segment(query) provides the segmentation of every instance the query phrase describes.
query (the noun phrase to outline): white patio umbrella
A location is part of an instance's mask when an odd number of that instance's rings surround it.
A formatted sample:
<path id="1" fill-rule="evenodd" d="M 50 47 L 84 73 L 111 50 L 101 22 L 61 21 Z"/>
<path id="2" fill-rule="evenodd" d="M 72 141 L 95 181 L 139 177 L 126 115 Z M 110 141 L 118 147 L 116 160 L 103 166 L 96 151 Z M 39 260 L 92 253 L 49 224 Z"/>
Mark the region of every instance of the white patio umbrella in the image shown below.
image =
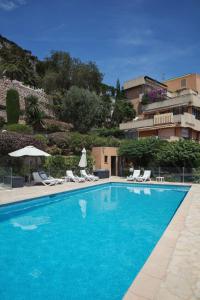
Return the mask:
<path id="1" fill-rule="evenodd" d="M 30 157 L 33 156 L 35 157 L 40 156 L 49 156 L 51 155 L 33 146 L 28 146 L 23 148 L 10 153 L 9 152 L 9 156 L 15 157 L 30 156 Z"/>
<path id="2" fill-rule="evenodd" d="M 32 157 L 38 157 L 43 156 L 47 157 L 51 155 L 33 146 L 27 146 L 25 147 L 20 149 L 13 152 L 9 153 L 9 156 L 14 157 L 21 157 L 25 156 Z M 29 172 L 30 170 L 30 159 L 29 161 Z M 30 182 L 30 173 L 29 175 L 29 184 Z"/>
<path id="3" fill-rule="evenodd" d="M 82 153 L 81 160 L 80 158 L 79 164 L 80 169 L 81 168 L 85 168 L 87 165 L 86 150 L 87 149 L 83 148 Z"/>

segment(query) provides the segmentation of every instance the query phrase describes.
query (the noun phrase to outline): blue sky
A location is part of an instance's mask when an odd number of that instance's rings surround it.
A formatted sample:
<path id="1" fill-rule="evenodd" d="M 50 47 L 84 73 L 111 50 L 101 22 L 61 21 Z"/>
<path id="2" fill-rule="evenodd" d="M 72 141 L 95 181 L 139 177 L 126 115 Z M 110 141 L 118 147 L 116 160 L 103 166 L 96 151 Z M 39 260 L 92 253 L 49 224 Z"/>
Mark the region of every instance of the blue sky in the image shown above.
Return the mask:
<path id="1" fill-rule="evenodd" d="M 78 57 L 84 61 L 95 61 L 104 75 L 104 82 L 108 84 L 115 84 L 118 77 L 122 83 L 126 80 L 142 75 L 148 75 L 160 80 L 193 72 L 200 73 L 200 41 L 199 37 L 200 19 L 199 15 L 200 9 L 200 0 L 170 0 L 166 1 L 160 0 L 103 0 L 99 1 L 94 0 L 0 0 L 0 33 L 30 51 L 41 59 L 47 56 L 51 50 L 61 50 L 68 51 L 74 57 Z"/>

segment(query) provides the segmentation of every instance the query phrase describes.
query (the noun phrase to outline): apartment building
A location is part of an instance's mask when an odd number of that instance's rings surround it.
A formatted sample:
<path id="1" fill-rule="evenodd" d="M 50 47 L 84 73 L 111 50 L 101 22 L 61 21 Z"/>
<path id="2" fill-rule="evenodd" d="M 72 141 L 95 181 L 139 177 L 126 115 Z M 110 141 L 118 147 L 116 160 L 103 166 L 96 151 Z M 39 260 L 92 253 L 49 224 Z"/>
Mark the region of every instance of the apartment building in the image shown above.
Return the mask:
<path id="1" fill-rule="evenodd" d="M 187 75 L 171 79 L 161 83 L 149 77 L 145 76 L 143 81 L 137 79 L 129 81 L 124 84 L 124 88 L 128 99 L 135 106 L 137 113 L 137 117 L 133 120 L 129 122 L 120 124 L 120 129 L 124 130 L 129 137 L 148 137 L 153 136 L 172 141 L 182 139 L 180 138 L 189 139 L 200 141 L 200 75 L 196 74 L 189 74 Z M 138 90 L 142 91 L 139 96 L 134 93 L 137 85 Z M 149 89 L 149 79 L 153 83 Z"/>
<path id="2" fill-rule="evenodd" d="M 126 95 L 126 97 L 132 104 L 138 115 L 139 114 L 141 113 L 141 102 L 143 95 L 153 90 L 158 89 L 162 89 L 167 90 L 167 85 L 147 76 L 143 76 L 125 82 L 123 87 Z"/>
<path id="3" fill-rule="evenodd" d="M 174 92 L 178 91 L 182 89 L 190 89 L 199 93 L 200 93 L 200 75 L 198 74 L 186 74 L 186 75 L 170 79 L 165 81 L 164 84 L 167 85 L 168 90 L 172 92 Z"/>

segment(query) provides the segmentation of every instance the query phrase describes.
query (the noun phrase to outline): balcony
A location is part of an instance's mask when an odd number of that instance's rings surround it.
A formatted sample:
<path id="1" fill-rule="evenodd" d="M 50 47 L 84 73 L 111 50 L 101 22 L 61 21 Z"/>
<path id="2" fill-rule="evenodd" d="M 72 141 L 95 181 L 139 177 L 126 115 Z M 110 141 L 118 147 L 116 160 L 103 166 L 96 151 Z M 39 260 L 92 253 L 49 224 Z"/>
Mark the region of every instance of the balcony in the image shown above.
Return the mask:
<path id="1" fill-rule="evenodd" d="M 143 127 L 149 127 L 153 126 L 153 119 L 146 119 L 142 120 L 134 120 L 129 122 L 123 123 L 122 122 L 119 126 L 121 130 L 137 129 Z"/>
<path id="2" fill-rule="evenodd" d="M 189 106 L 194 105 L 192 106 L 200 107 L 200 98 L 196 93 L 192 92 L 188 92 L 187 94 L 182 94 L 173 98 L 161 101 L 158 101 L 153 103 L 147 104 L 143 106 L 143 110 L 144 114 L 145 112 L 158 111 L 164 109 L 171 108 L 179 106 Z"/>
<path id="3" fill-rule="evenodd" d="M 195 118 L 192 114 L 186 113 L 178 115 L 173 115 L 173 113 L 165 113 L 167 114 L 163 114 L 155 115 L 153 119 L 135 120 L 125 123 L 121 123 L 120 125 L 120 129 L 123 130 L 140 129 L 145 128 L 146 130 L 151 129 L 155 129 L 162 128 L 164 124 L 165 126 L 169 124 L 169 127 L 178 125 L 178 126 L 187 128 L 191 128 L 197 131 L 200 131 L 200 121 Z"/>

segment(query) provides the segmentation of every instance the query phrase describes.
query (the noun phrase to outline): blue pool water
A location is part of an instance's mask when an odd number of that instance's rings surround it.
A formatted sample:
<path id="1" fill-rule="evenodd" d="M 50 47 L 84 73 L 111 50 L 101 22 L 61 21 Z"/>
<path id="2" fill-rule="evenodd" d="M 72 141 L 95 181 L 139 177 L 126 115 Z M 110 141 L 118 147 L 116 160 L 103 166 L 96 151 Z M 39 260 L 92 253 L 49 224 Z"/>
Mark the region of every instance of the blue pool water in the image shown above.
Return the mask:
<path id="1" fill-rule="evenodd" d="M 34 300 L 85 299 L 90 300 L 121 299 L 148 257 L 188 191 L 189 187 L 130 184 L 121 184 L 111 183 L 79 190 L 75 192 L 62 193 L 18 204 L 0 207 L 0 300 Z"/>

